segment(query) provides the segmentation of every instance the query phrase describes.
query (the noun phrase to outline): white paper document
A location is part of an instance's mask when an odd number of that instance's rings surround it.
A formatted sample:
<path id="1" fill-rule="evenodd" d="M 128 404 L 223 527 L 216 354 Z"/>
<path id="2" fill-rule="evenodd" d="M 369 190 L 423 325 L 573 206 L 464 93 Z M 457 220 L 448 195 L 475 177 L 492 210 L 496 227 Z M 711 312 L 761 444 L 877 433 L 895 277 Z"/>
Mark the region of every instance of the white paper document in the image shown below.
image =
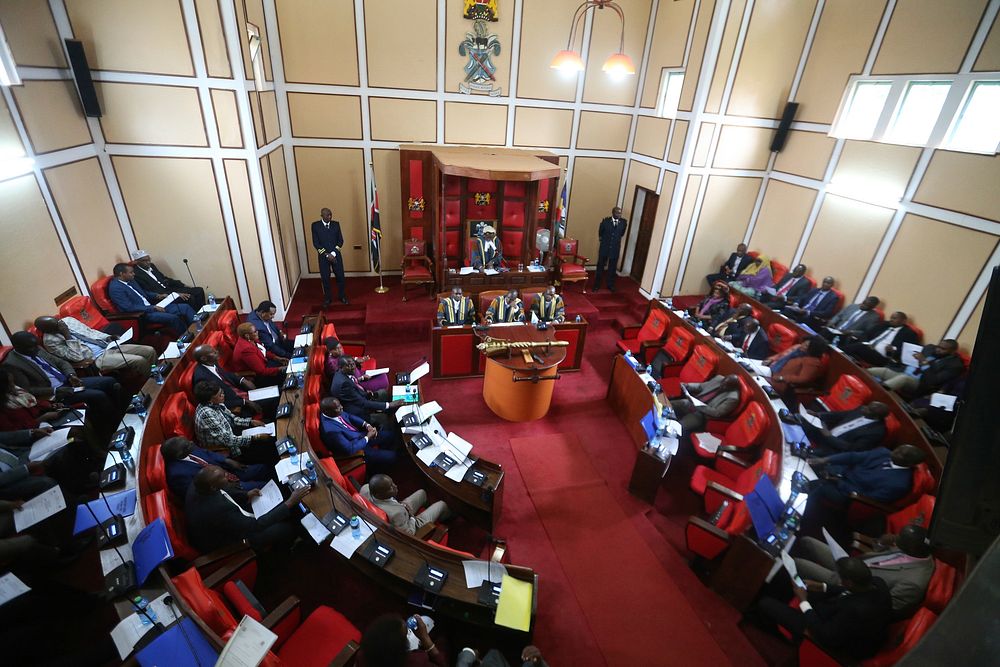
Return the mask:
<path id="1" fill-rule="evenodd" d="M 300 522 L 307 531 L 314 541 L 318 544 L 322 543 L 326 539 L 330 537 L 331 533 L 314 514 L 310 513 L 302 517 Z"/>
<path id="2" fill-rule="evenodd" d="M 293 463 L 292 457 L 282 458 L 275 466 L 275 471 L 280 482 L 285 482 L 292 475 L 306 469 L 307 463 L 310 459 L 309 453 L 298 453 L 299 462 Z"/>
<path id="3" fill-rule="evenodd" d="M 484 268 L 484 274 L 487 275 L 495 275 L 499 274 L 499 271 L 495 269 L 486 268 L 485 270 Z"/>
<path id="4" fill-rule="evenodd" d="M 909 367 L 915 368 L 919 366 L 921 362 L 914 356 L 922 352 L 922 345 L 905 342 L 902 345 L 902 349 L 900 355 L 900 359 L 903 364 Z"/>
<path id="5" fill-rule="evenodd" d="M 133 335 L 133 331 L 131 327 L 129 327 L 120 335 L 118 337 L 116 341 L 110 341 L 105 349 L 109 351 L 117 346 L 115 345 L 121 345 L 126 343 L 132 339 Z"/>
<path id="6" fill-rule="evenodd" d="M 132 652 L 139 641 L 153 627 L 144 616 L 134 612 L 119 622 L 111 632 L 111 636 L 122 660 L 126 659 Z M 165 593 L 150 603 L 147 611 L 165 626 L 169 626 L 177 617 L 170 606 L 163 602 L 169 593 Z"/>
<path id="7" fill-rule="evenodd" d="M 172 292 L 160 301 L 155 304 L 156 307 L 164 308 L 173 303 L 179 296 L 179 294 L 175 292 Z"/>
<path id="8" fill-rule="evenodd" d="M 292 373 L 296 373 L 305 372 L 308 368 L 308 360 L 304 360 L 290 363 L 287 367 L 287 372 Z"/>
<path id="9" fill-rule="evenodd" d="M 420 643 L 414 632 L 407 626 L 407 633 L 408 651 L 416 651 L 419 647 Z M 420 617 L 423 621 L 427 629 L 428 633 L 431 632 L 435 625 L 433 619 L 425 615 L 420 615 Z"/>
<path id="10" fill-rule="evenodd" d="M 712 454 L 715 454 L 721 444 L 722 440 L 710 433 L 697 433 L 692 435 L 693 440 L 695 440 L 700 448 Z"/>
<path id="11" fill-rule="evenodd" d="M 60 449 L 68 445 L 69 429 L 63 429 L 55 430 L 52 434 L 45 436 L 32 443 L 28 458 L 30 462 L 38 462 L 43 461 Z"/>
<path id="12" fill-rule="evenodd" d="M 29 592 L 31 589 L 22 582 L 18 577 L 11 573 L 8 573 L 0 577 L 0 606 L 1 606 L 25 593 Z"/>
<path id="13" fill-rule="evenodd" d="M 114 548 L 110 548 L 99 551 L 101 562 L 102 574 L 106 575 L 118 567 L 122 565 L 122 557 L 126 561 L 134 561 L 131 547 L 131 543 L 126 543 L 117 547 L 118 551 L 122 553 L 120 557 Z"/>
<path id="14" fill-rule="evenodd" d="M 215 667 L 255 667 L 261 663 L 277 639 L 277 635 L 251 617 L 244 616 L 218 658 Z"/>
<path id="15" fill-rule="evenodd" d="M 251 502 L 251 507 L 254 517 L 258 519 L 269 512 L 283 502 L 283 498 L 280 490 L 274 480 L 270 480 L 261 490 L 261 495 L 255 498 Z"/>
<path id="16" fill-rule="evenodd" d="M 503 564 L 490 561 L 480 560 L 464 560 L 463 565 L 467 588 L 476 588 L 482 585 L 484 581 L 488 580 L 493 583 L 500 583 L 503 577 L 507 572 Z"/>
<path id="17" fill-rule="evenodd" d="M 470 267 L 462 267 L 458 270 L 460 275 L 466 275 L 474 273 L 477 271 L 474 267 L 468 266 Z"/>
<path id="18" fill-rule="evenodd" d="M 383 368 L 380 368 L 364 371 L 364 374 L 370 378 L 373 378 L 377 376 L 387 374 L 391 370 L 387 367 Z"/>
<path id="19" fill-rule="evenodd" d="M 396 414 L 397 421 L 402 421 L 402 419 L 412 413 L 416 413 L 419 420 L 422 423 L 442 411 L 443 409 L 437 401 L 432 401 L 421 405 L 413 404 L 407 404 L 397 409 Z"/>
<path id="20" fill-rule="evenodd" d="M 213 313 L 219 308 L 220 304 L 213 305 L 206 305 L 201 308 L 197 313 Z"/>
<path id="21" fill-rule="evenodd" d="M 259 401 L 278 397 L 280 393 L 279 386 L 270 386 L 248 391 L 248 399 L 251 401 Z"/>
<path id="22" fill-rule="evenodd" d="M 820 419 L 817 417 L 808 413 L 804 406 L 800 404 L 799 409 L 799 414 L 801 418 L 805 421 L 818 428 L 823 428 L 823 425 Z"/>
<path id="23" fill-rule="evenodd" d="M 848 557 L 849 555 L 845 549 L 832 537 L 825 527 L 822 529 L 822 533 L 827 545 L 831 551 L 831 555 L 835 562 L 841 558 Z"/>
<path id="24" fill-rule="evenodd" d="M 783 551 L 781 553 L 781 561 L 789 575 L 794 580 L 798 576 L 797 567 L 792 557 L 787 552 Z"/>
<path id="25" fill-rule="evenodd" d="M 336 535 L 331 543 L 331 547 L 349 559 L 354 553 L 368 538 L 375 531 L 364 521 L 360 521 L 360 537 L 355 539 L 352 535 L 352 531 L 349 527 L 343 530 L 340 534 Z"/>
<path id="26" fill-rule="evenodd" d="M 930 398 L 930 407 L 937 407 L 949 412 L 954 411 L 954 408 L 957 398 L 956 396 L 949 395 L 941 393 L 933 393 Z"/>
<path id="27" fill-rule="evenodd" d="M 428 362 L 424 362 L 415 368 L 409 373 L 410 384 L 414 384 L 421 378 L 429 373 L 430 367 Z"/>
<path id="28" fill-rule="evenodd" d="M 174 359 L 179 358 L 182 354 L 178 348 L 176 341 L 172 341 L 168 343 L 166 348 L 159 358 L 162 360 L 167 359 Z"/>
<path id="29" fill-rule="evenodd" d="M 66 503 L 60 486 L 55 486 L 47 491 L 25 502 L 22 507 L 13 511 L 15 531 L 20 532 L 42 521 L 66 508 Z"/>
<path id="30" fill-rule="evenodd" d="M 272 422 L 259 427 L 254 427 L 242 430 L 241 435 L 248 436 L 263 434 L 274 436 L 276 432 L 276 426 L 274 422 Z"/>
<path id="31" fill-rule="evenodd" d="M 312 344 L 313 337 L 313 333 L 299 333 L 295 338 L 292 346 L 296 348 L 301 347 L 306 347 Z"/>
<path id="32" fill-rule="evenodd" d="M 699 407 L 706 405 L 705 403 L 690 393 L 686 385 L 682 383 L 681 388 L 686 397 L 691 401 L 694 406 Z"/>

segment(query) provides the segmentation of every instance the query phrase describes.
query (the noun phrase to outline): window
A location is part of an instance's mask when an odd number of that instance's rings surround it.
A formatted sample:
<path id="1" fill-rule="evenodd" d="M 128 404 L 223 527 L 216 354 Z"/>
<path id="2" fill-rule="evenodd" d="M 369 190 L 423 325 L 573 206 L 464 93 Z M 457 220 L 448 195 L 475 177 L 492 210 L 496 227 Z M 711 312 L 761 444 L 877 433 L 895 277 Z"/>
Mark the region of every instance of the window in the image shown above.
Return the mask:
<path id="1" fill-rule="evenodd" d="M 679 99 L 683 85 L 684 75 L 684 71 L 675 71 L 665 70 L 663 74 L 661 81 L 659 92 L 659 99 L 657 105 L 657 116 L 665 118 L 675 118 L 678 110 Z"/>
<path id="2" fill-rule="evenodd" d="M 891 127 L 887 135 L 888 140 L 894 143 L 918 145 L 926 144 L 937 121 L 951 86 L 951 81 L 921 81 L 908 84 Z"/>
<path id="3" fill-rule="evenodd" d="M 6 86 L 21 85 L 21 80 L 18 74 L 16 66 L 5 35 L 2 26 L 0 26 L 0 85 Z"/>
<path id="4" fill-rule="evenodd" d="M 947 147 L 952 149 L 993 154 L 997 152 L 1000 136 L 1000 81 L 978 81 L 972 84 L 971 90 L 956 120 Z"/>
<path id="5" fill-rule="evenodd" d="M 892 83 L 888 81 L 859 81 L 855 85 L 851 95 L 849 104 L 843 118 L 839 124 L 839 129 L 844 137 L 859 139 L 868 139 L 872 137 L 891 89 Z"/>

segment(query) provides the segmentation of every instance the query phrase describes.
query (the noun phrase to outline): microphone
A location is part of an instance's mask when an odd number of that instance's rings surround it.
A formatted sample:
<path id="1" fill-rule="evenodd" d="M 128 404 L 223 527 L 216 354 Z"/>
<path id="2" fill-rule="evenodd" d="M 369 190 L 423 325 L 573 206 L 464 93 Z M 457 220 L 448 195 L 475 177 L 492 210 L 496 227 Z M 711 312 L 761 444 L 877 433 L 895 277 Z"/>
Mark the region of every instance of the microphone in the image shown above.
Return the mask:
<path id="1" fill-rule="evenodd" d="M 189 265 L 189 261 L 187 258 L 183 258 L 183 263 L 184 263 L 190 278 L 193 286 L 197 285 L 194 279 Z"/>
<path id="2" fill-rule="evenodd" d="M 201 657 L 196 650 L 184 627 L 184 617 L 179 609 L 176 608 L 174 598 L 168 594 L 164 598 L 163 603 L 169 607 L 174 615 L 177 619 L 177 624 L 179 627 L 186 643 L 192 654 L 198 667 L 202 667 Z"/>

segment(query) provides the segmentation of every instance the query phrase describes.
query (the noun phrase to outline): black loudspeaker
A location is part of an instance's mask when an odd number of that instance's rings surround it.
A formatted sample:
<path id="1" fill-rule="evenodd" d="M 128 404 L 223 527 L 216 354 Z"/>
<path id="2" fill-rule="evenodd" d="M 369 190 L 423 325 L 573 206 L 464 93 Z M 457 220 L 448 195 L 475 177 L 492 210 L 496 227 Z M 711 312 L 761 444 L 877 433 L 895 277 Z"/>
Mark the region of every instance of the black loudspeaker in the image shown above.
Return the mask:
<path id="1" fill-rule="evenodd" d="M 799 105 L 797 102 L 788 102 L 785 107 L 778 127 L 770 145 L 770 152 L 780 152 L 783 148 L 786 141 L 790 126 L 794 119 Z"/>
<path id="2" fill-rule="evenodd" d="M 996 386 L 1000 371 L 1000 267 L 994 267 L 982 314 L 965 389 L 964 403 L 959 412 L 930 527 L 930 537 L 933 543 L 979 556 L 983 554 L 1000 533 L 1000 422 L 997 418 Z"/>
<path id="3" fill-rule="evenodd" d="M 102 111 L 99 103 L 82 42 L 77 40 L 64 39 L 64 41 L 80 99 L 85 115 L 89 117 L 102 117 Z"/>

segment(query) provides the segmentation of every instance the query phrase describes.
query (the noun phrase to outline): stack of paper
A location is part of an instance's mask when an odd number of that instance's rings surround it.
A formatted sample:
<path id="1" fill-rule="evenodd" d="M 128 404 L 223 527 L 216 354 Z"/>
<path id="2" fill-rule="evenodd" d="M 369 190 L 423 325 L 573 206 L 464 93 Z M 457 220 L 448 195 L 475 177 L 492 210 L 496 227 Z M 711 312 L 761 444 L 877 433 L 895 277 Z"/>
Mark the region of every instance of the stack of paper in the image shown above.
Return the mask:
<path id="1" fill-rule="evenodd" d="M 710 433 L 696 433 L 691 436 L 694 443 L 700 448 L 709 453 L 715 454 L 722 441 L 716 436 Z"/>
<path id="2" fill-rule="evenodd" d="M 915 368 L 919 367 L 920 361 L 915 357 L 922 352 L 922 347 L 921 345 L 905 342 L 902 345 L 902 349 L 900 355 L 901 362 L 908 367 Z"/>
<path id="3" fill-rule="evenodd" d="M 272 479 L 261 489 L 261 495 L 255 498 L 251 502 L 251 508 L 255 518 L 259 519 L 283 502 L 283 498 L 280 489 Z"/>
<path id="4" fill-rule="evenodd" d="M 407 404 L 397 409 L 396 414 L 397 422 L 402 422 L 403 418 L 415 412 L 419 423 L 422 423 L 444 410 L 436 400 L 419 405 L 415 404 Z"/>
<path id="5" fill-rule="evenodd" d="M 259 427 L 255 427 L 244 429 L 241 434 L 243 436 L 266 435 L 274 436 L 276 433 L 276 426 L 274 422 L 271 422 Z"/>
<path id="6" fill-rule="evenodd" d="M 346 528 L 333 538 L 330 546 L 345 557 L 350 558 L 359 547 L 376 531 L 366 522 L 362 520 L 360 523 L 360 535 L 357 539 L 352 536 L 352 529 Z"/>
<path id="7" fill-rule="evenodd" d="M 215 667 L 255 667 L 262 662 L 278 637 L 266 627 L 251 617 L 244 616 L 220 655 Z"/>
<path id="8" fill-rule="evenodd" d="M 308 368 L 308 359 L 300 359 L 298 360 L 292 360 L 287 367 L 287 372 L 292 373 L 298 373 L 305 372 Z"/>
<path id="9" fill-rule="evenodd" d="M 64 447 L 68 444 L 69 432 L 68 428 L 56 430 L 51 434 L 43 437 L 31 444 L 29 455 L 29 461 L 34 462 L 43 461 L 60 449 Z"/>
<path id="10" fill-rule="evenodd" d="M 43 493 L 27 501 L 19 508 L 13 511 L 15 532 L 20 532 L 42 521 L 66 508 L 65 498 L 60 487 L 56 486 Z"/>
<path id="11" fill-rule="evenodd" d="M 310 457 L 309 453 L 300 453 L 298 456 L 299 460 L 293 464 L 292 458 L 282 458 L 275 466 L 275 471 L 279 481 L 286 482 L 289 477 L 294 474 L 305 470 Z"/>
<path id="12" fill-rule="evenodd" d="M 445 476 L 453 481 L 461 482 L 473 462 L 468 457 L 472 449 L 473 445 L 452 432 L 445 437 L 428 429 L 424 431 L 431 437 L 433 444 L 417 452 L 418 458 L 429 467 L 440 454 L 445 454 L 454 460 L 456 464 L 446 471 Z"/>
<path id="13" fill-rule="evenodd" d="M 466 275 L 474 273 L 478 270 L 470 266 L 468 267 L 461 267 L 459 270 L 459 274 L 462 275 Z"/>
<path id="14" fill-rule="evenodd" d="M 172 292 L 159 302 L 155 304 L 156 307 L 165 308 L 169 305 L 173 303 L 180 295 L 176 292 Z"/>
<path id="15" fill-rule="evenodd" d="M 278 397 L 280 392 L 278 386 L 272 386 L 255 389 L 248 392 L 248 399 L 251 401 L 260 401 Z"/>
<path id="16" fill-rule="evenodd" d="M 507 570 L 503 564 L 490 561 L 478 560 L 464 560 L 462 562 L 466 579 L 467 588 L 478 588 L 483 582 L 488 580 L 493 583 L 501 583 L 503 577 L 507 575 Z"/>
<path id="17" fill-rule="evenodd" d="M 526 632 L 530 629 L 532 602 L 532 585 L 528 582 L 505 575 L 502 579 L 501 589 L 495 619 L 495 624 Z"/>

